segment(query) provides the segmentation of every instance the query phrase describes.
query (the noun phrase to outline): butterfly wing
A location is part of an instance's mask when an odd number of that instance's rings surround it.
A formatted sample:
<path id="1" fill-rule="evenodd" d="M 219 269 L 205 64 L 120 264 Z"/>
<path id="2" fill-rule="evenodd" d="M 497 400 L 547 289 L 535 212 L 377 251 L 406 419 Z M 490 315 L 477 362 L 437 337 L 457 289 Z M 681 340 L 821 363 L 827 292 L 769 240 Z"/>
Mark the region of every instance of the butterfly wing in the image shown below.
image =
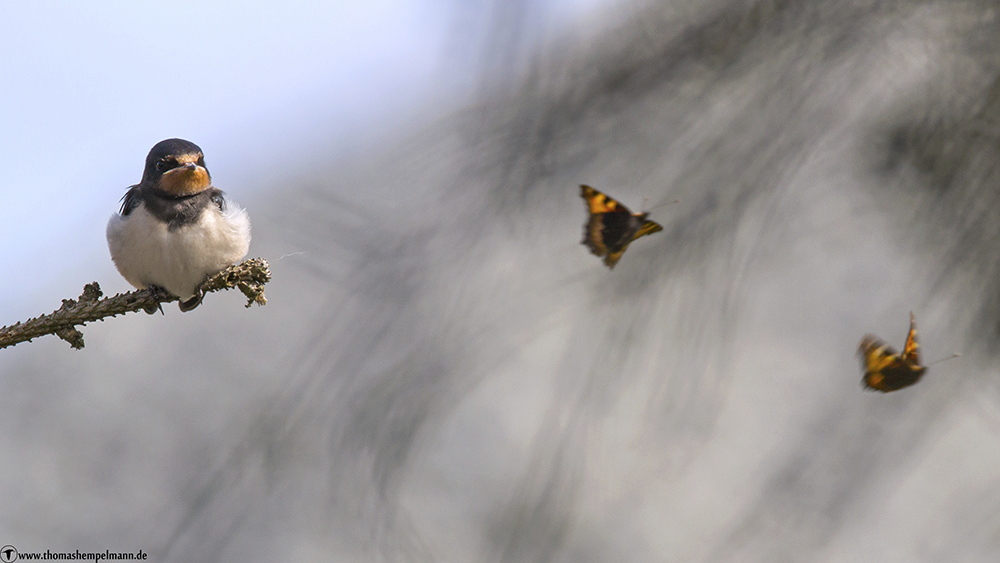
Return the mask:
<path id="1" fill-rule="evenodd" d="M 618 237 L 608 244 L 609 250 L 604 262 L 609 268 L 613 268 L 625 251 L 630 243 L 639 237 L 654 233 L 662 230 L 662 226 L 652 221 L 646 220 L 644 214 L 637 215 L 629 213 L 628 217 L 614 216 L 615 222 L 605 232 L 605 237 Z"/>
<path id="2" fill-rule="evenodd" d="M 587 185 L 581 185 L 581 196 L 584 200 L 589 214 L 588 221 L 584 228 L 584 237 L 581 243 L 588 247 L 593 254 L 605 257 L 605 263 L 611 268 L 624 251 L 624 247 L 630 242 L 629 231 L 633 216 L 627 208 L 609 196 Z"/>
<path id="3" fill-rule="evenodd" d="M 599 214 L 624 209 L 626 213 L 631 213 L 624 206 L 609 196 L 587 185 L 581 185 L 581 196 L 585 201 L 589 214 Z"/>
<path id="4" fill-rule="evenodd" d="M 885 377 L 884 372 L 888 369 L 895 368 L 902 364 L 901 360 L 897 352 L 882 340 L 870 334 L 864 337 L 860 342 L 858 352 L 861 357 L 862 369 L 864 373 L 863 378 L 863 384 L 868 388 L 885 391 Z"/>
<path id="5" fill-rule="evenodd" d="M 593 254 L 604 257 L 604 263 L 612 269 L 632 241 L 639 237 L 662 230 L 662 226 L 654 222 L 645 219 L 646 214 L 634 214 L 624 205 L 603 193 L 587 185 L 581 185 L 581 196 L 585 201 L 589 214 L 588 221 L 584 229 L 584 237 L 582 243 L 588 247 Z"/>
<path id="6" fill-rule="evenodd" d="M 588 215 L 588 220 L 584 227 L 584 233 L 582 244 L 586 245 L 592 253 L 598 256 L 604 256 L 608 253 L 603 241 L 603 220 L 602 216 L 609 209 L 606 203 L 607 196 L 587 185 L 581 185 L 581 196 L 584 200 Z"/>
<path id="7" fill-rule="evenodd" d="M 641 227 L 637 231 L 632 238 L 634 240 L 643 236 L 664 230 L 662 226 L 655 222 L 650 220 L 645 220 Z"/>
<path id="8" fill-rule="evenodd" d="M 594 254 L 598 256 L 605 256 L 608 252 L 601 235 L 604 229 L 602 217 L 599 215 L 590 215 L 587 222 L 584 227 L 584 236 L 582 243 Z"/>
<path id="9" fill-rule="evenodd" d="M 891 392 L 915 384 L 923 374 L 926 368 L 910 362 L 905 359 L 883 341 L 872 335 L 866 335 L 862 340 L 859 346 L 859 352 L 864 373 L 862 382 L 865 387 L 883 392 Z"/>
<path id="10" fill-rule="evenodd" d="M 909 331 L 902 355 L 903 360 L 910 363 L 915 366 L 919 366 L 920 362 L 920 347 L 917 338 L 917 330 L 913 313 L 911 311 L 910 316 L 910 327 Z"/>
<path id="11" fill-rule="evenodd" d="M 624 253 L 627 247 L 627 244 L 619 250 L 613 252 L 609 252 L 604 258 L 604 264 L 610 268 L 608 269 L 613 269 L 617 262 L 621 257 Z"/>

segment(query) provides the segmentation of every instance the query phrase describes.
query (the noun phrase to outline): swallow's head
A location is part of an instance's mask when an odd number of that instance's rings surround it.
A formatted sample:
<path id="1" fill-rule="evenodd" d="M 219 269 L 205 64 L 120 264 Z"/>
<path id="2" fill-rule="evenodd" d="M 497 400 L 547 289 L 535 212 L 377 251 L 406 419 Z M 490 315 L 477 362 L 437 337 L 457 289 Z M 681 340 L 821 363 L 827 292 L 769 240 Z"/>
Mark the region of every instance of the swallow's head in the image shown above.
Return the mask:
<path id="1" fill-rule="evenodd" d="M 159 194 L 170 197 L 182 197 L 197 194 L 211 187 L 211 178 L 204 161 L 204 156 L 200 148 L 192 142 L 181 139 L 167 139 L 156 144 L 150 151 L 146 159 L 141 185 L 148 187 Z"/>

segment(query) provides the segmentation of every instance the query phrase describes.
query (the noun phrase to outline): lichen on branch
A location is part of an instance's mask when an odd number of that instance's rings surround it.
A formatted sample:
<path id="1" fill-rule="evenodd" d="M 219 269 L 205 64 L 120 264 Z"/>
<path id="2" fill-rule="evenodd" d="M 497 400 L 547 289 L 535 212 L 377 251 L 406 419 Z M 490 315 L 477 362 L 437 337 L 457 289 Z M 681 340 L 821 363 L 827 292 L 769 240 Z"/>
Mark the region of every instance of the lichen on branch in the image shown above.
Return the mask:
<path id="1" fill-rule="evenodd" d="M 103 293 L 96 281 L 85 286 L 83 292 L 78 299 L 64 299 L 61 307 L 52 313 L 0 328 L 0 349 L 4 348 L 48 334 L 54 334 L 66 341 L 76 350 L 84 347 L 83 335 L 76 327 L 86 323 L 130 312 L 159 309 L 162 304 L 177 301 L 178 298 L 156 287 L 120 294 L 102 299 Z M 272 278 L 266 259 L 253 258 L 227 268 L 210 277 L 200 287 L 205 293 L 237 288 L 248 298 L 247 308 L 254 303 L 265 305 L 264 285 Z"/>

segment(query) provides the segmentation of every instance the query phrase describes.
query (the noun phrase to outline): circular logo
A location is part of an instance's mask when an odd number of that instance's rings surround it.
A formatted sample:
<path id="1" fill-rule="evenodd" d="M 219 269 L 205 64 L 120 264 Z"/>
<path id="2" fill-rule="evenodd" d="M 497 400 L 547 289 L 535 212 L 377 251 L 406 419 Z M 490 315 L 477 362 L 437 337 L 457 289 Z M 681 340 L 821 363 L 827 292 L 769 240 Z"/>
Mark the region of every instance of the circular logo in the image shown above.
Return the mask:
<path id="1" fill-rule="evenodd" d="M 0 550 L 0 560 L 4 563 L 12 563 L 18 559 L 19 555 L 16 549 L 11 545 L 4 545 Z"/>

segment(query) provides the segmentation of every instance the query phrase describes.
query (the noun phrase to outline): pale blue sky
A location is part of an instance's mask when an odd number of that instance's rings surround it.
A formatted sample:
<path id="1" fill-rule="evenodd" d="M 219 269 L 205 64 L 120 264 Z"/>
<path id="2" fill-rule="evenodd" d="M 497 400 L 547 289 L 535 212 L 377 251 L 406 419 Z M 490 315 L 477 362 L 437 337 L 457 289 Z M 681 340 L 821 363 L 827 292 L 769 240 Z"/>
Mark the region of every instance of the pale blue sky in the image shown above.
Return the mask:
<path id="1" fill-rule="evenodd" d="M 465 35 L 487 28 L 491 2 L 456 13 L 454 3 L 419 0 L 369 0 L 365 2 L 116 2 L 94 3 L 40 2 L 4 3 L 0 20 L 0 117 L 0 160 L 5 170 L 0 195 L 0 325 L 54 308 L 62 297 L 76 296 L 84 283 L 97 279 L 108 293 L 130 289 L 114 271 L 107 253 L 103 227 L 128 185 L 139 180 L 145 155 L 154 142 L 170 137 L 184 137 L 202 145 L 216 183 L 242 204 L 251 199 L 246 175 L 277 174 L 278 163 L 355 151 L 407 134 L 397 125 L 413 112 L 432 114 L 468 103 L 474 83 L 466 49 L 476 42 Z M 567 23 L 601 0 L 550 0 L 543 17 Z"/>

